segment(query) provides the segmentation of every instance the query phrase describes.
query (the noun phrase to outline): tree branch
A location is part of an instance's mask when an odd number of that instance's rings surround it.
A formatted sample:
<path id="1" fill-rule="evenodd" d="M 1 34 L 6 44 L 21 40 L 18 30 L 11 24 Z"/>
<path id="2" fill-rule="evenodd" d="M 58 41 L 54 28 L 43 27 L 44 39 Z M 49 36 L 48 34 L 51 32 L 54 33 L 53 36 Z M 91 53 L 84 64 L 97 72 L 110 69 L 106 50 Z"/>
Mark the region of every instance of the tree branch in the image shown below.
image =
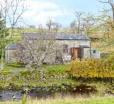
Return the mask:
<path id="1" fill-rule="evenodd" d="M 109 0 L 107 1 L 100 1 L 98 2 L 105 3 L 109 3 Z"/>

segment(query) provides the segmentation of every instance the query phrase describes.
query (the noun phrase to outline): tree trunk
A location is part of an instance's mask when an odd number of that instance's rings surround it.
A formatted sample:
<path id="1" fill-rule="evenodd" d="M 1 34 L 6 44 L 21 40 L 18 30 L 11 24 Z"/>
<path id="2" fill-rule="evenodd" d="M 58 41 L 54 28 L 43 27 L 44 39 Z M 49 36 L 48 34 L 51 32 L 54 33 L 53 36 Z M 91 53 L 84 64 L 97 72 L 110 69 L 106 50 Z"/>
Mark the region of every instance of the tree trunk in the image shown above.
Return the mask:
<path id="1" fill-rule="evenodd" d="M 112 11 L 113 23 L 114 21 L 114 6 L 111 2 L 110 6 L 111 4 Z"/>
<path id="2" fill-rule="evenodd" d="M 0 69 L 3 70 L 4 68 L 4 48 L 2 48 L 1 61 Z"/>

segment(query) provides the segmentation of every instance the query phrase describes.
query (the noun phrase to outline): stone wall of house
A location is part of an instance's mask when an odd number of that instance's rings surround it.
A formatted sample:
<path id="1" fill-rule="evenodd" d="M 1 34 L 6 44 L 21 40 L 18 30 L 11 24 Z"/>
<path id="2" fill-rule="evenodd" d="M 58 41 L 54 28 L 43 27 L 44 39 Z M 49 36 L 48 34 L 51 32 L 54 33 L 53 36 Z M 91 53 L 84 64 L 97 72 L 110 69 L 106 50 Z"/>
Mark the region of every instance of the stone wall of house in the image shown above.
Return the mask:
<path id="1" fill-rule="evenodd" d="M 95 49 L 91 49 L 91 57 L 94 58 L 98 59 L 101 58 L 101 54 L 100 51 L 99 51 Z"/>
<path id="2" fill-rule="evenodd" d="M 90 58 L 91 53 L 90 52 L 90 48 L 84 48 L 84 56 L 82 57 L 86 58 Z"/>
<path id="3" fill-rule="evenodd" d="M 90 41 L 85 41 L 87 40 L 83 41 L 85 40 L 56 40 L 56 43 L 60 45 L 66 44 L 70 47 L 68 48 L 73 47 L 86 46 L 90 47 Z"/>
<path id="4" fill-rule="evenodd" d="M 90 41 L 78 40 L 79 41 L 75 40 L 55 40 L 55 41 L 57 44 L 56 48 L 55 46 L 56 49 L 53 49 L 55 50 L 58 49 L 57 50 L 61 50 L 61 55 L 62 55 L 63 61 L 70 61 L 71 60 L 70 49 L 70 48 L 75 47 L 86 46 L 90 47 Z M 6 50 L 5 57 L 6 55 L 6 62 L 10 63 L 18 61 L 17 60 L 15 56 L 16 50 Z M 44 62 L 47 63 L 52 64 L 56 62 L 56 58 L 55 60 L 57 53 L 56 55 L 56 51 L 51 52 L 48 56 L 47 55 Z M 88 58 L 90 55 L 90 51 L 89 53 L 90 49 L 91 48 L 84 48 L 84 58 Z M 69 52 L 65 54 L 63 53 L 62 53 L 63 49 L 63 45 L 66 45 L 64 44 L 68 45 Z"/>
<path id="5" fill-rule="evenodd" d="M 10 63 L 17 62 L 15 55 L 15 53 L 18 51 L 14 50 L 6 50 L 5 53 L 5 59 L 7 63 Z"/>
<path id="6" fill-rule="evenodd" d="M 81 46 L 85 46 L 89 48 L 84 48 L 83 57 L 84 58 L 90 58 L 90 41 L 78 40 L 79 41 L 75 40 L 56 40 L 56 43 L 62 46 L 61 47 L 62 49 L 64 47 L 62 47 L 64 44 L 68 45 L 68 50 L 69 50 L 68 54 L 63 54 L 63 60 L 66 61 L 70 61 L 71 60 L 70 49 L 70 48 L 75 47 L 77 48 Z"/>

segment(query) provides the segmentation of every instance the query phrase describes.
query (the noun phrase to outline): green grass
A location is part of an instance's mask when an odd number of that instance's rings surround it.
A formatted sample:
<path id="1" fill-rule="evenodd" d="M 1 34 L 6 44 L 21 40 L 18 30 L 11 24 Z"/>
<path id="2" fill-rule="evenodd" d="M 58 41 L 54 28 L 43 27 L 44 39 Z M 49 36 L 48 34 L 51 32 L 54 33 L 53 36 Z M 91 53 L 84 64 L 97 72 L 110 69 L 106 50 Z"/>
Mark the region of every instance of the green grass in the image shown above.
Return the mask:
<path id="1" fill-rule="evenodd" d="M 96 96 L 88 98 L 80 97 L 75 97 L 67 96 L 69 97 L 60 98 L 62 97 L 57 97 L 53 99 L 54 98 L 42 99 L 31 99 L 29 98 L 26 103 L 27 104 L 114 104 L 114 97 L 113 96 L 105 97 L 94 97 Z M 4 102 L 0 102 L 0 104 L 21 104 L 21 101 L 16 101 L 18 102 L 14 101 L 8 101 Z"/>
<path id="2" fill-rule="evenodd" d="M 16 90 L 18 90 L 23 89 L 23 85 L 25 87 L 31 88 L 29 89 L 36 87 L 34 88 L 40 87 L 44 87 L 48 89 L 50 89 L 50 87 L 58 88 L 62 89 L 63 92 L 64 88 L 64 85 L 67 85 L 72 87 L 73 88 L 80 85 L 81 84 L 83 84 L 91 86 L 95 86 L 98 91 L 98 93 L 96 94 L 100 95 L 104 94 L 107 89 L 112 92 L 113 91 L 114 80 L 113 83 L 108 82 L 110 81 L 105 82 L 101 80 L 95 81 L 97 80 L 92 80 L 86 79 L 88 80 L 82 79 L 74 79 L 70 77 L 66 71 L 71 67 L 69 64 L 59 65 L 42 65 L 44 66 L 37 68 L 39 69 L 28 69 L 23 67 L 18 64 L 10 64 L 5 66 L 4 70 L 0 71 L 0 90 L 5 90 L 10 88 Z M 41 78 L 43 75 L 43 79 Z M 41 74 L 40 72 L 41 70 Z"/>
<path id="3" fill-rule="evenodd" d="M 43 68 L 49 72 L 50 73 L 64 73 L 68 70 L 70 69 L 70 65 L 69 64 L 65 64 L 63 65 L 45 65 L 41 68 Z"/>
<path id="4" fill-rule="evenodd" d="M 70 78 L 66 71 L 71 67 L 69 64 L 61 65 L 42 65 L 44 66 L 37 68 L 39 69 L 32 69 L 32 70 L 25 68 L 24 67 L 19 65 L 20 64 L 9 64 L 11 65 L 6 65 L 4 69 L 5 70 L 0 71 L 0 89 L 6 89 L 10 87 L 14 87 L 12 88 L 19 90 L 17 89 L 21 89 L 24 86 L 29 86 L 30 88 L 35 87 L 43 87 L 54 86 L 52 85 L 57 86 L 62 86 L 64 84 L 72 86 L 77 86 L 83 83 L 91 86 L 96 86 L 99 92 L 103 93 L 106 89 L 110 87 L 110 83 L 106 82 L 107 83 L 100 81 L 89 81 L 77 80 Z M 40 71 L 44 72 L 43 73 L 43 75 L 41 74 L 40 76 Z M 43 79 L 39 78 L 42 76 L 45 78 Z M 103 90 L 100 89 L 104 88 L 103 89 Z"/>
<path id="5" fill-rule="evenodd" d="M 52 100 L 49 99 L 45 101 L 46 100 L 42 100 L 37 102 L 38 101 L 34 101 L 31 103 L 27 103 L 30 104 L 45 104 L 45 102 L 48 102 L 46 104 L 113 104 L 114 102 L 114 97 L 102 98 L 97 97 L 99 98 L 95 97 L 97 98 L 93 97 L 95 98 L 77 98 L 67 97 L 65 98 L 51 99 Z"/>
<path id="6" fill-rule="evenodd" d="M 1 76 L 0 77 L 1 78 L 0 83 L 0 88 L 6 89 L 11 86 L 17 89 L 21 89 L 22 86 L 38 87 L 41 86 L 51 86 L 53 85 L 60 86 L 64 83 L 68 84 L 74 82 L 70 79 L 68 79 L 68 74 L 67 76 L 66 70 L 67 70 L 69 65 L 45 65 L 41 67 L 40 67 L 37 69 L 28 69 L 24 67 L 19 65 L 20 64 L 8 64 L 7 66 L 6 64 L 4 70 L 0 71 Z M 44 78 L 42 81 L 41 77 L 43 76 Z M 42 71 L 43 75 L 41 73 L 40 75 L 40 71 Z M 5 80 L 2 80 L 3 79 Z"/>

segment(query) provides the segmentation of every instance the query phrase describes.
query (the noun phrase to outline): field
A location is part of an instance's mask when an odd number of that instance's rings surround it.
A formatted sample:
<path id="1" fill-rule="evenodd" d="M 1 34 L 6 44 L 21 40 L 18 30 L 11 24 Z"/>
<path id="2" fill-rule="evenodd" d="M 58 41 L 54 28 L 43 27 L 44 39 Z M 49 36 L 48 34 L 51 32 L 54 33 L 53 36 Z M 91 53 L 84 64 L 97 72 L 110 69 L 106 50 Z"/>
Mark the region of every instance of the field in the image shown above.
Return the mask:
<path id="1" fill-rule="evenodd" d="M 97 97 L 99 98 L 92 97 L 94 98 L 77 98 L 68 97 L 64 98 L 57 98 L 53 99 L 49 100 L 51 99 L 43 100 L 36 100 L 30 101 L 30 103 L 28 101 L 28 104 L 112 104 L 114 103 L 114 97 L 101 98 Z"/>
<path id="2" fill-rule="evenodd" d="M 85 2 L 80 0 L 77 2 L 72 1 L 74 0 L 69 0 L 69 2 L 65 2 L 66 0 L 52 0 L 30 0 L 26 2 L 22 0 L 1 0 L 0 10 L 0 76 L 0 104 L 114 104 L 114 0 L 97 0 L 90 2 Z M 66 59 L 70 58 L 71 55 L 71 61 L 64 62 L 64 57 L 66 61 Z M 102 56 L 99 58 L 96 56 L 98 55 Z M 27 15 L 23 13 L 27 11 Z M 77 12 L 77 9 L 82 10 Z M 87 4 L 91 6 L 86 7 Z M 83 36 L 85 34 L 88 38 Z M 54 62 L 47 62 L 48 60 Z M 52 33 L 54 35 L 51 37 Z M 27 33 L 25 37 L 25 33 Z M 36 36 L 38 33 L 38 37 Z"/>
<path id="3" fill-rule="evenodd" d="M 95 60 L 87 60 L 77 62 L 77 61 L 70 64 L 56 65 L 44 65 L 36 69 L 32 68 L 30 69 L 26 67 L 16 63 L 10 64 L 6 64 L 4 68 L 4 70 L 0 70 L 0 90 L 9 90 L 7 89 L 16 90 L 22 90 L 27 87 L 30 91 L 34 88 L 36 93 L 40 93 L 36 89 L 41 88 L 40 92 L 58 94 L 66 92 L 68 93 L 67 97 L 60 97 L 44 99 L 34 99 L 28 98 L 26 103 L 22 103 L 22 101 L 12 101 L 0 102 L 0 104 L 114 104 L 114 97 L 112 96 L 114 93 L 114 63 L 113 65 L 114 60 L 113 58 L 114 54 L 111 58 L 109 56 L 107 59 Z M 102 52 L 107 53 L 112 53 L 114 49 L 113 40 L 106 42 L 101 41 L 95 42 L 92 43 L 92 47 L 95 47 Z M 13 37 L 15 41 L 13 41 L 14 43 L 21 40 L 21 35 L 19 35 L 23 32 L 39 32 L 38 30 L 30 29 L 26 29 L 22 30 L 16 29 Z M 75 94 L 77 96 L 77 94 L 85 94 L 86 98 L 78 96 L 78 97 L 72 97 L 72 94 Z M 105 96 L 105 94 L 109 94 L 108 95 L 107 97 L 97 97 L 100 96 Z M 87 97 L 87 95 L 91 95 L 93 97 Z"/>
<path id="4" fill-rule="evenodd" d="M 11 65 L 6 65 L 4 69 L 5 70 L 0 71 L 1 76 L 0 77 L 0 89 L 6 89 L 12 86 L 13 89 L 22 89 L 23 86 L 27 87 L 28 85 L 31 89 L 31 87 L 41 87 L 42 85 L 42 87 L 57 85 L 55 86 L 60 86 L 64 83 L 69 84 L 73 82 L 71 79 L 69 79 L 67 74 L 66 73 L 67 70 L 69 65 L 44 65 L 41 67 L 40 67 L 37 69 L 31 68 L 33 69 L 28 69 L 20 65 L 16 64 L 9 64 Z"/>
<path id="5" fill-rule="evenodd" d="M 24 103 L 22 104 L 114 104 L 114 97 L 113 96 L 105 97 L 96 97 L 94 96 L 89 98 L 79 97 L 74 97 L 74 98 L 69 96 L 67 97 L 61 98 L 59 97 L 55 98 L 41 99 L 28 99 L 26 103 Z M 8 101 L 4 102 L 0 102 L 0 104 L 21 104 L 23 103 L 21 101 Z"/>

